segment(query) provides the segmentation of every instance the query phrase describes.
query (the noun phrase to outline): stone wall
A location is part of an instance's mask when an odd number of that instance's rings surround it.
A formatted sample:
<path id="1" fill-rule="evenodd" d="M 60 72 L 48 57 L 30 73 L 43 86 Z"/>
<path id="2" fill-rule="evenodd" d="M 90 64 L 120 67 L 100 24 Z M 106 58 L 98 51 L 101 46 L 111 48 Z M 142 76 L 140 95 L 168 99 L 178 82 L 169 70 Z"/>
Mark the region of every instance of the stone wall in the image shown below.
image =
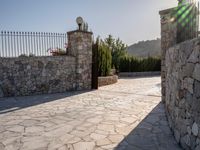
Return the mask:
<path id="1" fill-rule="evenodd" d="M 116 75 L 112 75 L 114 76 L 99 77 L 98 78 L 98 85 L 99 87 L 108 85 L 112 84 L 117 83 L 118 79 L 118 76 Z"/>
<path id="2" fill-rule="evenodd" d="M 0 58 L 0 97 L 9 96 L 21 96 L 38 94 L 49 93 L 54 93 L 63 92 L 71 90 L 87 90 L 91 89 L 92 63 L 92 33 L 76 30 L 77 31 L 68 32 L 68 56 L 59 56 L 37 57 L 29 57 L 7 58 Z"/>
<path id="3" fill-rule="evenodd" d="M 76 88 L 79 90 L 86 90 L 91 89 L 92 77 L 92 32 L 81 31 L 77 30 L 78 31 L 74 31 L 68 32 L 68 38 L 69 52 L 68 50 L 69 55 L 75 56 L 76 60 Z"/>
<path id="4" fill-rule="evenodd" d="M 173 47 L 169 48 L 166 52 L 165 63 L 166 61 L 166 95 L 165 102 L 166 110 L 169 122 L 169 124 L 173 131 L 177 141 L 179 142 L 184 149 L 189 150 L 191 149 L 200 150 L 200 38 L 188 41 L 187 41 Z"/>
<path id="5" fill-rule="evenodd" d="M 7 96 L 21 96 L 37 94 L 50 93 L 64 92 L 70 90 L 75 90 L 75 86 L 76 76 L 74 76 L 75 72 L 75 65 L 76 67 L 75 57 L 61 56 L 49 56 L 45 57 L 30 57 L 8 58 L 0 58 L 0 97 Z"/>
<path id="6" fill-rule="evenodd" d="M 173 13 L 175 9 L 176 8 L 172 8 L 170 9 L 165 10 L 158 12 L 160 13 L 161 21 L 161 75 L 162 95 L 162 100 L 164 103 L 165 99 L 165 81 L 166 71 L 165 60 L 166 50 L 170 48 L 170 47 L 175 45 L 176 43 L 176 38 L 177 34 L 176 29 L 176 23 L 174 22 L 174 18 Z"/>

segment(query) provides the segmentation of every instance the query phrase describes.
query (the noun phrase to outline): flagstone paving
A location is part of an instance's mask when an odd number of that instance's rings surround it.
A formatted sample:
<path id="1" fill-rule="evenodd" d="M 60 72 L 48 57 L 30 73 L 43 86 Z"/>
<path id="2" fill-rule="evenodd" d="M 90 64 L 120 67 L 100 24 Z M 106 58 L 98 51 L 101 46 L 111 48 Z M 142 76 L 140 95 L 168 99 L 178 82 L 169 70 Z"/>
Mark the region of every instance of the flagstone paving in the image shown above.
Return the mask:
<path id="1" fill-rule="evenodd" d="M 175 141 L 167 122 L 163 105 L 161 102 L 160 91 L 160 77 L 150 77 L 148 78 L 134 78 L 120 79 L 119 82 L 113 85 L 102 87 L 95 91 L 79 92 L 25 97 L 9 98 L 4 98 L 0 99 L 0 150 L 108 150 L 112 149 L 119 150 L 181 150 Z"/>

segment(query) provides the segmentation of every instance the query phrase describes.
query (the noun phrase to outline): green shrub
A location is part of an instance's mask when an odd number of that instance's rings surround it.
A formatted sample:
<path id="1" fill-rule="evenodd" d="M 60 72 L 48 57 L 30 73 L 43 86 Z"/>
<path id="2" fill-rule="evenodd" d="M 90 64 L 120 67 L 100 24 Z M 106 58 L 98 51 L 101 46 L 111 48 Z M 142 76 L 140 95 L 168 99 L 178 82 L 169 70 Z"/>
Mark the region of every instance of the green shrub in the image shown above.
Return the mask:
<path id="1" fill-rule="evenodd" d="M 138 72 L 159 71 L 161 70 L 161 59 L 159 58 L 147 57 L 149 58 L 138 58 L 131 56 L 127 56 L 122 58 L 121 57 L 119 68 L 120 72 Z"/>
<path id="2" fill-rule="evenodd" d="M 99 67 L 98 68 L 99 76 L 108 76 L 110 74 L 112 65 L 112 60 L 111 51 L 107 45 L 106 45 L 102 42 L 100 42 L 98 48 L 98 63 Z"/>

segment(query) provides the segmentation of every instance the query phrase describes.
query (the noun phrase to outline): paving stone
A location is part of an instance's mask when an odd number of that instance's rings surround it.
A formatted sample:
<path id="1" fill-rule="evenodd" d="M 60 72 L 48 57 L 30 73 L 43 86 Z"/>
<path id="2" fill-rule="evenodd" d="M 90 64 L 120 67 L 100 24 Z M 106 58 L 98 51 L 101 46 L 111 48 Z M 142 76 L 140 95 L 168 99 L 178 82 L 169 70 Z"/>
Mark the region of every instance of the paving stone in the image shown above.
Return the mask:
<path id="1" fill-rule="evenodd" d="M 26 132 L 32 133 L 34 133 L 37 132 L 35 133 L 40 132 L 44 131 L 44 127 L 42 126 L 31 126 L 33 127 L 29 127 L 25 128 L 25 132 L 28 133 Z"/>
<path id="2" fill-rule="evenodd" d="M 7 138 L 3 140 L 2 141 L 3 145 L 8 145 L 12 144 L 16 142 L 20 142 L 20 138 L 18 137 L 10 137 L 8 138 Z"/>
<path id="3" fill-rule="evenodd" d="M 19 105 L 25 105 L 24 102 L 29 103 L 29 107 L 12 112 L 8 112 L 4 114 L 0 114 L 0 127 L 0 150 L 5 150 L 10 149 L 17 150 L 45 150 L 49 149 L 66 150 L 97 150 L 114 149 L 119 150 L 156 149 L 162 150 L 160 149 L 167 147 L 167 149 L 180 150 L 168 126 L 163 105 L 160 102 L 160 87 L 155 86 L 161 82 L 159 77 L 149 77 L 151 78 L 123 79 L 119 79 L 118 83 L 112 85 L 98 88 L 99 90 L 82 93 L 77 92 L 74 96 L 69 96 L 73 93 L 68 93 L 64 98 L 62 94 L 56 94 L 26 97 L 21 97 L 17 98 Z M 56 101 L 47 102 L 43 103 L 45 98 L 56 99 Z M 63 98 L 55 98 L 60 95 Z M 41 104 L 39 105 L 35 105 L 36 102 Z M 11 103 L 15 100 L 12 98 Z"/>
<path id="4" fill-rule="evenodd" d="M 68 141 L 72 139 L 74 136 L 70 134 L 66 134 L 66 132 L 63 136 L 59 137 L 60 141 L 62 141 L 63 144 L 68 144 Z"/>
<path id="5" fill-rule="evenodd" d="M 73 127 L 70 125 L 66 125 L 64 126 L 51 131 L 45 133 L 44 136 L 51 137 L 60 137 L 66 134 L 66 133 L 70 133 L 68 132 L 72 131 Z"/>
<path id="6" fill-rule="evenodd" d="M 93 150 L 95 146 L 95 143 L 93 142 L 78 142 L 80 143 L 73 144 L 74 150 Z"/>
<path id="7" fill-rule="evenodd" d="M 43 140 L 36 140 L 34 141 L 24 142 L 22 148 L 22 150 L 32 150 L 43 149 L 47 148 L 48 144 L 49 143 Z"/>
<path id="8" fill-rule="evenodd" d="M 7 129 L 8 131 L 19 132 L 23 133 L 24 131 L 24 127 L 19 125 L 16 125 L 12 127 Z"/>
<path id="9" fill-rule="evenodd" d="M 98 140 L 96 142 L 97 147 L 98 146 L 102 146 L 112 144 L 112 142 L 106 138 Z"/>
<path id="10" fill-rule="evenodd" d="M 68 141 L 67 143 L 69 144 L 73 144 L 81 141 L 81 138 L 77 137 L 75 137 L 69 140 Z"/>
<path id="11" fill-rule="evenodd" d="M 114 131 L 114 125 L 104 124 L 99 124 L 97 128 L 104 131 Z"/>
<path id="12" fill-rule="evenodd" d="M 24 120 L 24 121 L 20 123 L 20 125 L 27 126 L 33 126 L 39 123 L 39 121 L 37 120 L 33 120 L 27 119 L 29 120 Z"/>
<path id="13" fill-rule="evenodd" d="M 116 134 L 118 135 L 110 135 L 109 134 L 108 139 L 114 143 L 120 143 L 124 138 L 124 136 L 122 135 Z"/>
<path id="14" fill-rule="evenodd" d="M 125 118 L 120 118 L 120 120 L 124 122 L 131 123 L 135 122 L 137 119 L 133 117 L 123 117 Z"/>
<path id="15" fill-rule="evenodd" d="M 100 134 L 92 133 L 90 136 L 92 139 L 97 140 L 103 139 L 107 136 Z"/>
<path id="16" fill-rule="evenodd" d="M 49 143 L 47 149 L 50 150 L 54 150 L 59 148 L 63 146 L 64 145 L 59 139 L 55 139 Z"/>
<path id="17" fill-rule="evenodd" d="M 105 149 L 115 149 L 116 148 L 118 144 L 109 144 L 111 145 L 101 146 L 101 147 Z"/>
<path id="18" fill-rule="evenodd" d="M 102 121 L 102 118 L 91 118 L 86 121 L 97 124 L 98 123 Z"/>
<path id="19" fill-rule="evenodd" d="M 5 147 L 1 142 L 0 144 L 0 148 L 1 150 L 5 149 Z"/>

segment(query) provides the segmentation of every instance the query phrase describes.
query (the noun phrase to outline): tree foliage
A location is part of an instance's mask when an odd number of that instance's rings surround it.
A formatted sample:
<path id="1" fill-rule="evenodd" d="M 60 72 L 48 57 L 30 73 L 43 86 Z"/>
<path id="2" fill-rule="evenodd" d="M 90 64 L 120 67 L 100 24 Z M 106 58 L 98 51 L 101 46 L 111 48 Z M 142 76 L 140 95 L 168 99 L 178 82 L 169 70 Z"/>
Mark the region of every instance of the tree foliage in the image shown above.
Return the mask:
<path id="1" fill-rule="evenodd" d="M 127 55 L 126 48 L 127 50 L 127 45 L 122 42 L 119 38 L 115 39 L 111 36 L 113 35 L 109 35 L 104 41 L 104 43 L 108 46 L 111 51 L 112 59 L 112 67 L 118 70 L 119 70 L 120 60 L 122 58 L 126 56 Z"/>
<path id="2" fill-rule="evenodd" d="M 109 45 L 106 45 L 104 41 L 99 39 L 98 37 L 96 41 L 98 45 L 98 72 L 99 76 L 106 76 L 110 75 L 111 70 L 112 66 L 112 62 L 111 49 L 107 46 Z"/>

